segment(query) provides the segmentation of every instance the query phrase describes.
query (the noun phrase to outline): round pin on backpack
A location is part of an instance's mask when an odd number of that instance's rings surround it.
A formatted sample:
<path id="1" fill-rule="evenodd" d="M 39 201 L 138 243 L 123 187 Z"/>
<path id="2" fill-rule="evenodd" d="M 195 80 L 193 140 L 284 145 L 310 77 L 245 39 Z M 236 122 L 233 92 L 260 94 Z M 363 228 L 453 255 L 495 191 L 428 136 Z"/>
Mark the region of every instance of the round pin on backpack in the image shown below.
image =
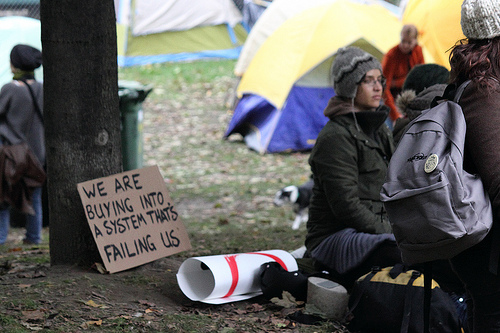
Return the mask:
<path id="1" fill-rule="evenodd" d="M 431 154 L 427 159 L 424 166 L 424 170 L 426 173 L 430 173 L 433 172 L 436 168 L 438 164 L 439 160 L 439 158 L 437 154 Z"/>

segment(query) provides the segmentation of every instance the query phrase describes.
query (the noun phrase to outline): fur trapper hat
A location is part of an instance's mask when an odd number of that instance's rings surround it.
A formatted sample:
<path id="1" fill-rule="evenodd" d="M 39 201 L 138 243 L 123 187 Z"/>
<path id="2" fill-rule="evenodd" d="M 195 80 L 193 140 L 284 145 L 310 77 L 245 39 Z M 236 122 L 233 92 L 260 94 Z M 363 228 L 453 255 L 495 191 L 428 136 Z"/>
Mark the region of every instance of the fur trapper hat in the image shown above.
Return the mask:
<path id="1" fill-rule="evenodd" d="M 350 46 L 352 47 L 345 47 L 338 50 L 331 66 L 331 74 L 333 81 L 333 85 L 336 95 L 342 97 L 352 99 L 356 96 L 358 84 L 359 84 L 367 72 L 373 69 L 378 69 L 382 72 L 382 68 L 380 62 L 375 57 L 359 48 Z"/>
<path id="2" fill-rule="evenodd" d="M 425 89 L 418 94 L 416 94 L 414 90 L 406 90 L 401 93 L 396 99 L 395 103 L 399 110 L 406 116 L 411 120 L 417 117 L 424 110 L 430 108 L 431 104 L 435 97 L 442 96 L 447 85 L 445 84 L 435 84 L 430 87 Z"/>

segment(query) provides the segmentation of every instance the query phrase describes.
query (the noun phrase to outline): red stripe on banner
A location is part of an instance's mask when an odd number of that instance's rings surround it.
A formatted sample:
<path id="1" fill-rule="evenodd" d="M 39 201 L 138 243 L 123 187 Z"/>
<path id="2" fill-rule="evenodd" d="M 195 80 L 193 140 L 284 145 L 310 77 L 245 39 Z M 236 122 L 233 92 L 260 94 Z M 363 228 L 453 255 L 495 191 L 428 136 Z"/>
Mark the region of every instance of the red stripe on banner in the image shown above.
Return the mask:
<path id="1" fill-rule="evenodd" d="M 239 277 L 238 269 L 236 261 L 236 256 L 238 255 L 233 255 L 229 256 L 225 256 L 225 260 L 226 260 L 229 266 L 231 272 L 232 280 L 231 286 L 228 292 L 223 298 L 228 297 L 232 295 L 238 283 Z"/>
<path id="2" fill-rule="evenodd" d="M 236 258 L 237 255 L 229 255 L 224 257 L 229 266 L 232 278 L 232 282 L 230 288 L 228 292 L 223 298 L 224 298 L 228 297 L 232 295 L 238 283 L 239 279 L 239 274 L 237 265 Z M 254 254 L 266 256 L 272 259 L 281 265 L 284 269 L 288 271 L 286 264 L 278 257 L 274 255 L 266 253 L 261 253 L 253 252 L 247 254 Z"/>
<path id="3" fill-rule="evenodd" d="M 274 260 L 281 265 L 284 269 L 288 271 L 286 264 L 278 257 L 274 255 L 266 253 L 248 253 L 250 254 L 254 254 L 263 255 L 269 257 Z"/>

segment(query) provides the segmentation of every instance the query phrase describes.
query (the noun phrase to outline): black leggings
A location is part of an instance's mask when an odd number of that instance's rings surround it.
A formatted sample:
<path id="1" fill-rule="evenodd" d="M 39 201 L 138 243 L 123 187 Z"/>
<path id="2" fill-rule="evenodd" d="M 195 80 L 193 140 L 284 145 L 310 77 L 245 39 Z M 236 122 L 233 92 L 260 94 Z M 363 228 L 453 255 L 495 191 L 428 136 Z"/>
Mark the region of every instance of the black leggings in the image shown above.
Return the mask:
<path id="1" fill-rule="evenodd" d="M 394 242 L 384 242 L 373 251 L 361 265 L 350 271 L 344 274 L 339 274 L 327 267 L 322 267 L 329 272 L 333 280 L 342 285 L 348 290 L 351 289 L 358 278 L 370 272 L 373 267 L 378 267 L 382 268 L 392 266 L 399 263 L 402 263 L 400 250 Z M 462 295 L 465 291 L 462 283 L 455 272 L 452 269 L 450 262 L 446 259 L 432 262 L 433 277 L 444 291 L 449 292 L 454 292 Z M 425 274 L 424 265 L 412 265 L 407 268 L 417 270 Z"/>
<path id="2" fill-rule="evenodd" d="M 352 287 L 357 279 L 371 271 L 372 268 L 376 266 L 382 268 L 394 265 L 401 262 L 401 254 L 396 244 L 392 242 L 384 242 L 377 247 L 366 259 L 362 264 L 346 273 L 342 274 L 337 273 L 329 267 L 323 266 L 323 269 L 329 272 L 333 280 L 342 285 L 349 291 Z"/>

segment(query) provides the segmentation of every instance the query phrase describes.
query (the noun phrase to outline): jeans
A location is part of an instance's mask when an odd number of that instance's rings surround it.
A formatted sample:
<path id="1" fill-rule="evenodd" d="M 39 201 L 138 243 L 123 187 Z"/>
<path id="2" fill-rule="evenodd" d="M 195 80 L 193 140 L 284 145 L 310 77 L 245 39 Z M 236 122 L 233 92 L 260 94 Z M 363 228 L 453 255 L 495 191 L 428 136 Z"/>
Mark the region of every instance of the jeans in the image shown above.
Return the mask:
<path id="1" fill-rule="evenodd" d="M 26 215 L 26 235 L 24 240 L 30 243 L 39 244 L 41 241 L 41 233 L 43 221 L 42 202 L 42 188 L 40 187 L 35 189 L 33 193 L 32 200 L 33 207 L 35 211 L 35 215 Z M 4 244 L 7 239 L 8 234 L 10 226 L 10 212 L 8 208 L 0 210 L 0 244 Z"/>

